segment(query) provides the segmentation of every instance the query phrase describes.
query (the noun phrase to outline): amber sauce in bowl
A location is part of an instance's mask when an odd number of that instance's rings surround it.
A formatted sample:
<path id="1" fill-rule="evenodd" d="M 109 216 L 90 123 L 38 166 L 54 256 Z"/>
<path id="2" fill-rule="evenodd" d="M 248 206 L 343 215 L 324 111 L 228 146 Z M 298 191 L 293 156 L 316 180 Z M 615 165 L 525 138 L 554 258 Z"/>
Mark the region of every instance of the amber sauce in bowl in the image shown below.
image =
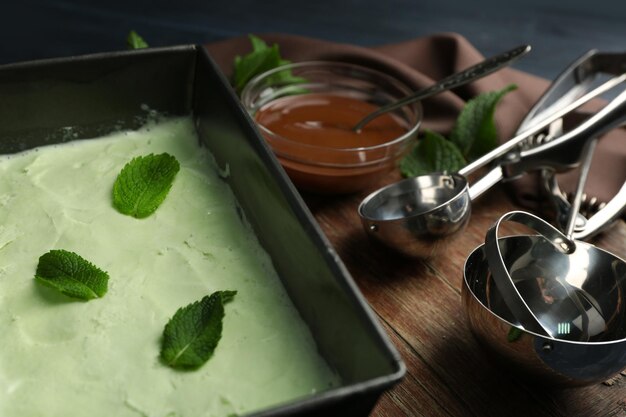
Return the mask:
<path id="1" fill-rule="evenodd" d="M 328 194 L 347 193 L 363 190 L 395 167 L 398 161 L 406 152 L 415 136 L 421 115 L 421 107 L 415 112 L 413 120 L 409 111 L 385 114 L 375 119 L 358 132 L 352 130 L 353 126 L 364 117 L 396 97 L 387 93 L 391 86 L 383 83 L 380 87 L 370 80 L 372 70 L 362 69 L 369 78 L 364 82 L 363 77 L 355 79 L 354 65 L 333 63 L 314 63 L 318 65 L 347 67 L 351 70 L 346 74 L 341 73 L 321 76 L 322 71 L 296 73 L 308 82 L 300 84 L 296 94 L 276 95 L 270 99 L 253 101 L 257 107 L 250 111 L 250 96 L 245 89 L 241 99 L 252 114 L 261 132 L 294 184 L 302 190 Z M 397 99 L 409 94 L 406 90 L 396 92 Z M 377 73 L 387 81 L 386 75 Z M 264 95 L 257 91 L 258 98 Z M 305 64 L 291 64 L 296 66 Z"/>

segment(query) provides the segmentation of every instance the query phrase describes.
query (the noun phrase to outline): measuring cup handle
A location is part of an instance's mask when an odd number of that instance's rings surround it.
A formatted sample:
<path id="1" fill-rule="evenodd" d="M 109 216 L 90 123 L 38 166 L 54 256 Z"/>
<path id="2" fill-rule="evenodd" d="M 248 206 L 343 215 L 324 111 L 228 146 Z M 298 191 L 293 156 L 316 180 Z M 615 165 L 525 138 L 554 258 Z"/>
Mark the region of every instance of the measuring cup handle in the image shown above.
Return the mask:
<path id="1" fill-rule="evenodd" d="M 516 287 L 505 264 L 498 240 L 499 229 L 502 222 L 511 221 L 525 225 L 534 229 L 547 239 L 559 250 L 565 253 L 572 253 L 575 249 L 575 242 L 569 239 L 561 232 L 540 218 L 529 213 L 521 211 L 513 211 L 502 216 L 487 232 L 484 246 L 489 268 L 499 291 L 508 308 L 523 327 L 527 330 L 549 337 L 553 337 L 552 332 L 546 328 L 534 314 Z"/>

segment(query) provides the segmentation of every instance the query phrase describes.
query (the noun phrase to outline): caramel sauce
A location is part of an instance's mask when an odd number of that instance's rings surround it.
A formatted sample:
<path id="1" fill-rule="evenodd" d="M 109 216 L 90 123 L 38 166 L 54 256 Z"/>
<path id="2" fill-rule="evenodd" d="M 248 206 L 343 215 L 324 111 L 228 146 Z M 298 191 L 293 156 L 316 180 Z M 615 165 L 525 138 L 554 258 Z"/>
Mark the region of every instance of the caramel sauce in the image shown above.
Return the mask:
<path id="1" fill-rule="evenodd" d="M 256 116 L 257 121 L 271 131 L 278 135 L 300 143 L 322 147 L 347 149 L 352 148 L 375 146 L 392 140 L 404 134 L 408 129 L 390 114 L 385 114 L 375 119 L 367 125 L 359 133 L 352 131 L 352 127 L 369 114 L 375 111 L 378 107 L 364 101 L 348 97 L 325 94 L 308 94 L 306 95 L 285 97 L 271 102 L 260 109 Z"/>
<path id="2" fill-rule="evenodd" d="M 368 148 L 389 142 L 404 135 L 408 130 L 407 123 L 399 118 L 390 114 L 385 114 L 375 119 L 358 132 L 352 131 L 352 127 L 364 117 L 378 108 L 374 105 L 355 98 L 317 93 L 284 97 L 273 101 L 261 108 L 255 115 L 257 123 L 269 130 L 263 134 L 292 180 L 298 187 L 306 190 L 327 193 L 342 193 L 356 191 L 364 188 L 383 173 L 393 168 L 397 154 L 403 150 L 403 145 L 362 150 L 353 150 L 357 148 Z"/>

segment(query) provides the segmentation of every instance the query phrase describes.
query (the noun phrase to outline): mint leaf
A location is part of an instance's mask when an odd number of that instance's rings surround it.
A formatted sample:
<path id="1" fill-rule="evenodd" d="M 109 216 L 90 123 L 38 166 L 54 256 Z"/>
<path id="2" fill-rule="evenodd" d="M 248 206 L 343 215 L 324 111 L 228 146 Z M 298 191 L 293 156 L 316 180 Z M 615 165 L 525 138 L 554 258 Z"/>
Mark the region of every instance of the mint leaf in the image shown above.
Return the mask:
<path id="1" fill-rule="evenodd" d="M 169 367 L 185 369 L 196 369 L 205 363 L 212 355 L 221 337 L 222 329 L 222 322 L 224 315 L 224 304 L 230 301 L 234 298 L 236 291 L 218 291 L 178 310 L 164 328 L 161 352 L 161 358 Z"/>
<path id="2" fill-rule="evenodd" d="M 400 170 L 403 175 L 408 177 L 443 171 L 455 172 L 465 166 L 468 160 L 473 160 L 494 149 L 497 145 L 497 133 L 494 120 L 494 114 L 497 103 L 509 92 L 517 88 L 512 84 L 498 91 L 484 93 L 467 102 L 461 112 L 451 133 L 450 140 L 434 132 L 426 131 L 425 136 L 400 163 Z"/>
<path id="3" fill-rule="evenodd" d="M 278 45 L 275 44 L 270 47 L 261 39 L 253 35 L 249 35 L 253 50 L 252 52 L 242 57 L 237 55 L 234 60 L 233 86 L 239 94 L 248 82 L 256 76 L 267 71 L 290 63 L 290 61 L 281 58 Z M 302 78 L 293 76 L 291 70 L 285 70 L 277 73 L 268 79 L 275 83 L 277 81 L 289 83 L 302 82 Z"/>
<path id="4" fill-rule="evenodd" d="M 153 154 L 137 157 L 127 163 L 118 176 L 113 187 L 113 202 L 115 207 L 120 213 L 139 218 L 145 218 L 154 212 L 165 199 L 180 168 L 178 161 L 171 155 L 165 153 L 157 155 Z"/>
<path id="5" fill-rule="evenodd" d="M 250 34 L 249 37 L 253 50 L 254 51 L 261 51 L 269 47 L 267 45 L 263 40 L 258 37 L 254 35 Z"/>
<path id="6" fill-rule="evenodd" d="M 511 326 L 507 335 L 507 341 L 509 342 L 513 342 L 517 340 L 522 336 L 523 332 L 522 330 L 514 326 Z"/>
<path id="7" fill-rule="evenodd" d="M 133 30 L 131 30 L 128 35 L 127 38 L 127 45 L 128 49 L 139 49 L 146 48 L 149 46 L 139 34 Z"/>
<path id="8" fill-rule="evenodd" d="M 267 78 L 272 82 L 277 83 L 281 83 L 282 85 L 291 84 L 297 84 L 301 83 L 306 82 L 306 79 L 302 77 L 294 76 L 291 70 L 287 69 L 278 72 Z M 290 92 L 290 94 L 302 94 L 308 92 L 308 90 L 300 88 L 298 88 L 295 90 Z M 290 64 L 291 62 L 287 60 L 280 59 L 279 66 Z"/>
<path id="9" fill-rule="evenodd" d="M 400 170 L 403 175 L 407 177 L 422 175 L 434 172 L 456 172 L 467 163 L 456 146 L 441 135 L 432 131 L 426 130 L 423 138 L 419 140 L 417 145 L 400 161 Z"/>
<path id="10" fill-rule="evenodd" d="M 250 35 L 251 42 L 253 47 L 253 51 L 245 56 L 236 56 L 235 60 L 233 82 L 236 91 L 241 92 L 247 83 L 255 76 L 280 65 L 281 60 L 278 47 L 276 44 L 269 48 L 266 43 L 257 37 Z"/>
<path id="11" fill-rule="evenodd" d="M 35 278 L 38 282 L 55 289 L 70 297 L 86 300 L 102 297 L 107 291 L 108 280 L 109 278 L 108 274 L 75 253 L 64 250 L 53 250 L 41 256 L 36 271 Z"/>
<path id="12" fill-rule="evenodd" d="M 495 148 L 498 144 L 497 139 L 497 133 L 494 121 L 494 114 L 497 103 L 509 92 L 516 89 L 518 87 L 512 84 L 498 91 L 483 93 L 468 101 L 462 110 L 451 133 L 450 139 L 460 150 L 465 158 L 469 160 L 475 159 Z"/>

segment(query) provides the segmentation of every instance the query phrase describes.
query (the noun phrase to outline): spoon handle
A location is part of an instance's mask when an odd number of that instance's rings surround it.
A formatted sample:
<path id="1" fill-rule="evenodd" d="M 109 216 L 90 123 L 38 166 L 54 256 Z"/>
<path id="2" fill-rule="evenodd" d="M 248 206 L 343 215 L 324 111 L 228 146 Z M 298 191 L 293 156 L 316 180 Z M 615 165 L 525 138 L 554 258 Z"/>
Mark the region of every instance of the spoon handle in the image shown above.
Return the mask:
<path id="1" fill-rule="evenodd" d="M 442 79 L 431 86 L 420 90 L 415 93 L 388 105 L 381 107 L 364 118 L 354 126 L 353 131 L 359 131 L 372 120 L 382 114 L 396 109 L 416 101 L 421 100 L 447 90 L 455 88 L 487 75 L 509 64 L 514 60 L 526 54 L 531 49 L 530 45 L 522 45 L 503 53 L 487 59 L 460 72 L 451 75 Z"/>

